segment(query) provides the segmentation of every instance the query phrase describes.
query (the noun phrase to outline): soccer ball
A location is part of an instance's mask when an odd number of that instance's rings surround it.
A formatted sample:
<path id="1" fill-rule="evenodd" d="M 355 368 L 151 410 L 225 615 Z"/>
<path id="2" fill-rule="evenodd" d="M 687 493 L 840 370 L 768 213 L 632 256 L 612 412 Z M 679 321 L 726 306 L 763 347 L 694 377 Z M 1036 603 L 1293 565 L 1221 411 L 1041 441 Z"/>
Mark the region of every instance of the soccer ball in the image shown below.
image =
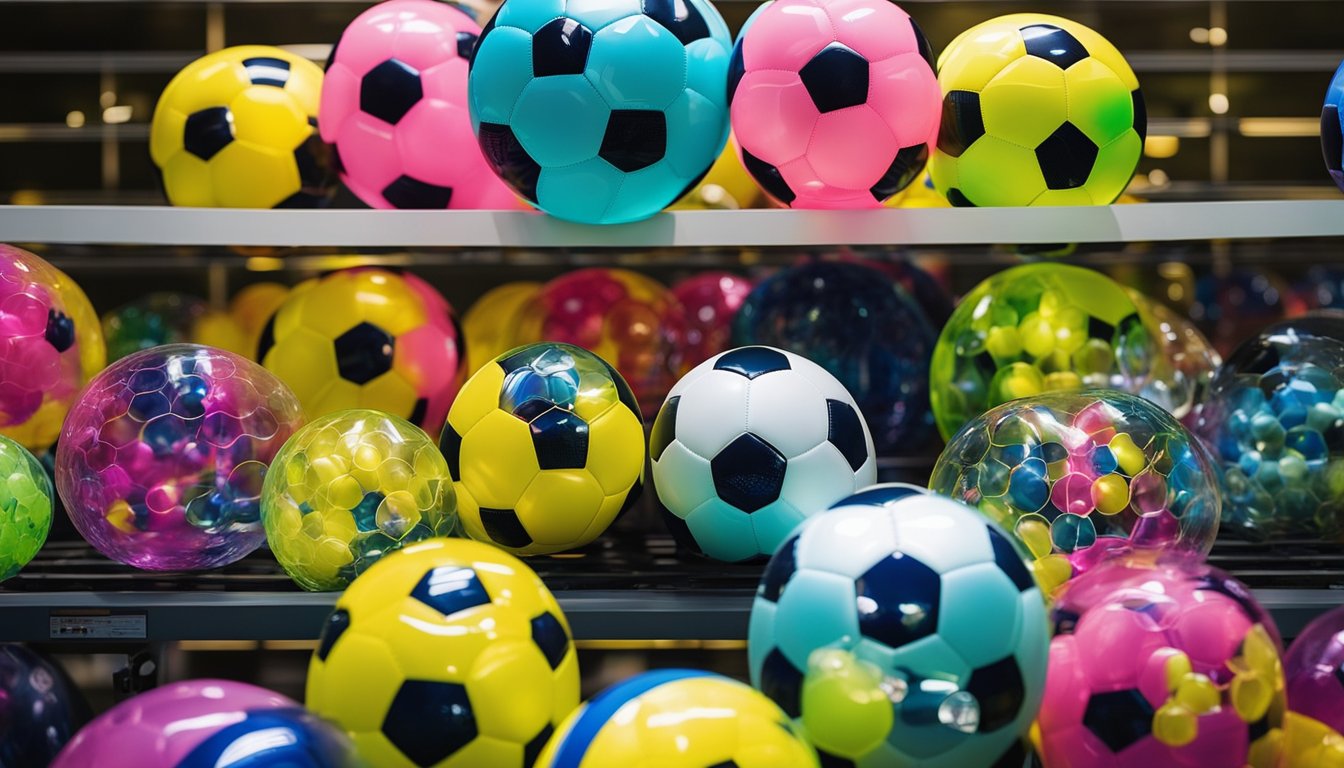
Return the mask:
<path id="1" fill-rule="evenodd" d="M 264 327 L 258 344 L 257 359 L 293 389 L 309 418 L 352 408 L 374 408 L 405 418 L 435 436 L 464 374 L 465 363 L 458 327 L 450 306 L 437 291 L 410 273 L 399 274 L 380 269 L 362 268 L 334 272 L 297 285 Z"/>
<path id="2" fill-rule="evenodd" d="M 728 119 L 724 86 L 731 40 L 726 23 L 707 0 L 606 0 L 600 3 L 545 3 L 534 0 L 513 0 L 502 5 L 483 31 L 470 64 L 469 93 L 471 115 L 481 149 L 490 165 L 515 191 L 551 215 L 584 223 L 619 223 L 648 218 L 689 191 L 709 169 L 727 141 Z"/>
<path id="3" fill-rule="evenodd" d="M 591 352 L 567 344 L 544 342 L 520 347 L 497 358 L 472 375 L 454 402 L 440 440 L 458 498 L 460 520 L 468 536 L 522 555 L 545 554 L 572 549 L 593 541 L 638 498 L 642 486 L 645 452 L 643 425 L 633 393 L 615 369 Z"/>
<path id="4" fill-rule="evenodd" d="M 379 768 L 531 768 L 554 730 L 579 703 L 579 666 L 567 621 L 550 591 L 526 565 L 495 547 L 459 539 L 433 539 L 408 547 L 380 560 L 345 591 L 325 625 L 308 669 L 306 704 L 313 712 L 338 724 L 352 736 L 362 757 Z"/>
<path id="5" fill-rule="evenodd" d="M 316 65 L 284 50 L 266 46 L 242 46 L 223 49 L 192 62 L 172 79 L 159 98 L 151 123 L 150 156 L 160 171 L 169 203 L 181 206 L 259 208 L 305 208 L 326 205 L 335 188 L 327 170 L 327 151 L 316 130 L 322 72 Z"/>
<path id="6" fill-rule="evenodd" d="M 943 95 L 943 120 L 929 171 L 936 187 L 954 206 L 1100 205 L 1111 204 L 1123 193 L 1137 166 L 1146 133 L 1146 112 L 1138 81 L 1122 55 L 1108 41 L 1084 25 L 1059 17 L 1040 14 L 1015 14 L 992 19 L 961 33 L 940 56 L 938 68 Z"/>
<path id="7" fill-rule="evenodd" d="M 1344 191 L 1344 127 L 1340 112 L 1344 112 L 1344 63 L 1341 63 L 1334 76 L 1327 91 L 1321 118 L 1321 139 L 1324 158 L 1331 178 Z"/>
<path id="8" fill-rule="evenodd" d="M 479 297 L 476 301 L 463 315 L 462 323 L 468 358 L 468 372 L 473 373 L 503 353 L 518 346 L 517 331 L 522 316 L 542 287 L 541 283 L 529 281 L 517 281 L 496 286 Z"/>
<path id="9" fill-rule="evenodd" d="M 776 552 L 765 569 L 751 613 L 748 638 L 751 681 L 793 717 L 801 716 L 801 690 L 811 654 L 819 648 L 838 648 L 880 668 L 888 690 L 899 692 L 893 729 L 876 749 L 850 762 L 822 755 L 824 764 L 877 768 L 920 765 L 929 768 L 994 764 L 1006 754 L 1014 753 L 1037 711 L 1044 686 L 1049 638 L 1042 595 L 1013 541 L 998 526 L 964 505 L 907 484 L 872 485 L 806 521 Z"/>
<path id="10" fill-rule="evenodd" d="M 795 208 L 873 208 L 903 189 L 922 172 L 939 127 L 940 96 L 929 45 L 914 21 L 899 7 L 885 0 L 859 0 L 829 5 L 803 0 L 776 0 L 760 7 L 746 22 L 733 49 L 728 82 L 732 124 L 744 166 L 773 200 Z"/>
<path id="11" fill-rule="evenodd" d="M 535 768 L 574 768 L 581 765 L 628 768 L 659 768 L 666 766 L 720 768 L 818 768 L 817 755 L 777 705 L 751 687 L 717 674 L 681 669 L 649 671 L 607 688 L 568 717 L 540 757 Z"/>
<path id="12" fill-rule="evenodd" d="M 378 208 L 442 209 L 447 208 L 517 208 L 519 203 L 506 186 L 491 173 L 477 147 L 466 105 L 467 64 L 481 28 L 465 12 L 436 0 L 388 0 L 365 11 L 348 26 L 331 52 L 323 85 L 319 123 L 323 140 L 333 146 L 333 160 L 346 186 L 368 205 Z"/>
<path id="13" fill-rule="evenodd" d="M 851 395 L 831 374 L 803 357 L 771 347 L 751 346 L 724 352 L 697 366 L 674 386 L 656 417 L 650 441 L 655 489 L 667 512 L 665 519 L 679 542 L 720 560 L 740 561 L 772 553 L 800 521 L 876 480 L 875 453 L 870 433 Z"/>

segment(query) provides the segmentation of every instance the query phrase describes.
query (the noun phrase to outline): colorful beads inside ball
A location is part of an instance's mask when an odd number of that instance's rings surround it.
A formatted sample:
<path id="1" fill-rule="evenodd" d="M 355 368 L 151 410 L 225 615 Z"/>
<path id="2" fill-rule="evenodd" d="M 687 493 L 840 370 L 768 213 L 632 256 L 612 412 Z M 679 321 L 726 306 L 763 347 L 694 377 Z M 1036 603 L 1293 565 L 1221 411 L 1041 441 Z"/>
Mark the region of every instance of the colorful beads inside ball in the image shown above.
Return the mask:
<path id="1" fill-rule="evenodd" d="M 98 318 L 84 293 L 69 277 L 32 253 L 7 245 L 0 245 L 0 433 L 37 453 L 45 450 L 56 440 L 62 421 L 81 386 L 104 366 L 106 351 Z"/>
<path id="2" fill-rule="evenodd" d="M 301 586 L 310 590 L 340 590 L 385 554 L 427 537 L 451 535 L 457 526 L 456 500 L 445 460 L 427 434 L 403 419 L 376 410 L 340 411 L 315 420 L 296 432 L 276 457 L 265 481 L 261 510 L 270 548 L 286 571 Z"/>
<path id="3" fill-rule="evenodd" d="M 192 570 L 226 565 L 248 554 L 265 540 L 260 520 L 260 495 L 268 466 L 285 441 L 303 422 L 297 398 L 278 379 L 256 364 L 234 354 L 207 347 L 183 344 L 158 347 L 131 355 L 109 366 L 89 383 L 66 420 L 58 446 L 56 484 L 76 529 L 99 551 L 115 560 L 149 570 Z"/>
<path id="4" fill-rule="evenodd" d="M 1170 549 L 1208 554 L 1217 531 L 1220 511 L 1217 478 L 1208 452 L 1169 414 L 1143 398 L 1112 390 L 1040 395 L 999 406 L 967 424 L 951 440 L 935 466 L 930 487 L 976 507 L 1015 534 L 1032 556 L 1039 581 L 1048 593 L 1113 554 L 1131 549 Z"/>
<path id="5" fill-rule="evenodd" d="M 46 540 L 52 521 L 54 494 L 50 480 L 39 461 L 21 445 L 0 435 L 0 581 L 10 578 L 31 560 Z"/>
<path id="6" fill-rule="evenodd" d="M 1335 608 L 1312 621 L 1291 644 L 1283 661 L 1290 711 L 1285 719 L 1288 738 L 1288 765 L 1333 768 L 1344 766 L 1344 685 L 1338 672 L 1344 665 L 1344 608 Z"/>
<path id="7" fill-rule="evenodd" d="M 1344 540 L 1344 319 L 1328 313 L 1312 313 L 1297 319 L 1274 324 L 1238 348 L 1217 372 L 1199 415 L 1198 431 L 1215 453 L 1224 491 L 1228 533 L 1264 542 L 1288 538 L 1334 541 Z"/>

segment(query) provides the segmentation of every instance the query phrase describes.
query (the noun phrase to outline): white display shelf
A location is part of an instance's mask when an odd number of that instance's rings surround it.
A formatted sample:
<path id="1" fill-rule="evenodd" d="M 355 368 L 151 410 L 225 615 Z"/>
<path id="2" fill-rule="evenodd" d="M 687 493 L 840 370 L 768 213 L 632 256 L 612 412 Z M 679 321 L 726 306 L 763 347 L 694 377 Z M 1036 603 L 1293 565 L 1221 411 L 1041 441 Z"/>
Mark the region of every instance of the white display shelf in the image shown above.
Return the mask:
<path id="1" fill-rule="evenodd" d="M 0 241 L 22 243 L 187 246 L 226 246 L 249 245 L 350 248 L 407 247 L 523 248 L 798 247 L 837 245 L 909 245 L 920 246 L 1064 243 L 1107 243 L 1344 237 L 1344 200 L 1163 203 L 1069 208 L 889 209 L 862 211 L 799 211 L 787 210 L 695 211 L 664 213 L 639 223 L 611 226 L 584 226 L 533 213 L 488 211 L 248 210 L 102 206 L 0 206 Z"/>

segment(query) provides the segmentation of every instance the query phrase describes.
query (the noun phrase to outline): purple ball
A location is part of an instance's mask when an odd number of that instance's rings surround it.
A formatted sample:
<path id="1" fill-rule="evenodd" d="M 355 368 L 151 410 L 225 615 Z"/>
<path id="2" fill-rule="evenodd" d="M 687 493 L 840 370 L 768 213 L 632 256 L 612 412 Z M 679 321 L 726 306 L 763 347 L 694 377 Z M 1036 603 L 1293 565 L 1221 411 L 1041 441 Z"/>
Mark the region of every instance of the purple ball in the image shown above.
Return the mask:
<path id="1" fill-rule="evenodd" d="M 56 475 L 57 489 L 76 528 L 98 550 L 112 559 L 147 570 L 193 570 L 222 566 L 242 558 L 265 541 L 259 515 L 260 497 L 265 471 L 287 438 L 303 423 L 299 400 L 278 378 L 260 366 L 233 353 L 198 345 L 164 345 L 136 353 L 112 364 L 90 382 L 69 413 L 58 444 Z"/>
<path id="2" fill-rule="evenodd" d="M 0 644 L 0 766 L 46 766 L 90 716 L 87 703 L 59 668 L 45 658 L 19 644 Z"/>
<path id="3" fill-rule="evenodd" d="M 1344 607 L 1339 607 L 1318 617 L 1309 624 L 1291 645 L 1284 659 L 1284 668 L 1289 706 L 1292 711 L 1312 718 L 1344 734 Z"/>

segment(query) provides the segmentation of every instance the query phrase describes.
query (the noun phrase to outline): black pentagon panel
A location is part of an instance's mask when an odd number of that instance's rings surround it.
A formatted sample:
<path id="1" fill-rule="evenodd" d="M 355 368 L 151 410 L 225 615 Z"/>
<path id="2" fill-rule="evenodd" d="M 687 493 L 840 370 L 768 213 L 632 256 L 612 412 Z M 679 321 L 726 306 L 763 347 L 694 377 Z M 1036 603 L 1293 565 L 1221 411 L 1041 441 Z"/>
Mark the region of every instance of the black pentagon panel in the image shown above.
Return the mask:
<path id="1" fill-rule="evenodd" d="M 885 201 L 914 182 L 925 168 L 928 157 L 928 146 L 923 144 L 903 148 L 898 151 L 893 161 L 881 178 L 870 188 L 870 192 L 878 202 Z"/>
<path id="2" fill-rule="evenodd" d="M 754 379 L 766 374 L 779 371 L 791 370 L 791 365 L 786 355 L 778 350 L 761 346 L 750 346 L 731 350 L 721 355 L 714 364 L 714 369 L 736 373 L 750 379 Z"/>
<path id="3" fill-rule="evenodd" d="M 845 505 L 860 505 L 889 506 L 906 497 L 924 495 L 928 493 L 912 486 L 896 485 L 870 488 L 862 490 L 842 500 Z"/>
<path id="4" fill-rule="evenodd" d="M 212 107 L 195 112 L 188 116 L 184 126 L 183 145 L 188 152 L 206 162 L 234 140 L 232 116 L 227 107 Z"/>
<path id="5" fill-rule="evenodd" d="M 572 18 L 557 18 L 540 28 L 532 37 L 532 64 L 534 77 L 543 77 L 556 75 L 581 74 L 585 71 L 587 60 L 592 42 L 593 32 Z"/>
<path id="6" fill-rule="evenodd" d="M 744 47 L 740 39 L 732 50 L 729 63 L 727 79 L 727 88 L 726 93 L 729 106 L 731 106 L 738 85 L 745 74 Z"/>
<path id="7" fill-rule="evenodd" d="M 364 384 L 391 369 L 395 347 L 395 339 L 385 331 L 371 323 L 363 322 L 338 336 L 334 341 L 338 370 L 342 378 L 357 384 Z"/>
<path id="8" fill-rule="evenodd" d="M 460 461 L 463 438 L 450 423 L 445 423 L 442 430 L 439 441 L 439 448 L 447 463 L 451 478 L 456 481 L 461 481 Z"/>
<path id="9" fill-rule="evenodd" d="M 1066 122 L 1036 148 L 1037 161 L 1049 189 L 1054 190 L 1073 189 L 1083 186 L 1090 175 L 1099 151 L 1097 145 L 1075 126 Z"/>
<path id="10" fill-rule="evenodd" d="M 350 626 L 350 615 L 346 609 L 338 609 L 328 616 L 320 635 L 319 641 L 315 654 L 320 661 L 325 661 L 338 639 Z"/>
<path id="11" fill-rule="evenodd" d="M 1150 735 L 1154 709 L 1137 688 L 1103 693 L 1095 693 L 1090 696 L 1083 717 L 1083 723 L 1112 753 L 1117 753 Z"/>
<path id="12" fill-rule="evenodd" d="M 981 107 L 979 94 L 971 91 L 952 90 L 945 94 L 942 106 L 942 115 L 937 143 L 938 150 L 952 157 L 960 157 L 972 144 L 986 133 Z"/>
<path id="13" fill-rule="evenodd" d="M 1057 26 L 1045 24 L 1036 24 L 1021 28 L 1020 32 L 1028 55 L 1047 60 L 1057 65 L 1061 69 L 1066 69 L 1090 56 L 1085 46 L 1069 32 Z"/>
<path id="14" fill-rule="evenodd" d="M 1140 89 L 1135 89 L 1132 93 L 1132 99 L 1134 118 L 1133 126 L 1141 141 L 1146 140 L 1147 132 L 1147 125 L 1148 121 L 1145 100 Z"/>
<path id="15" fill-rule="evenodd" d="M 477 727 L 473 711 L 465 686 L 457 683 L 420 680 L 405 680 L 389 707 L 381 728 L 383 734 L 406 758 L 416 765 L 426 768 L 449 758 L 477 737 Z"/>
<path id="16" fill-rule="evenodd" d="M 764 659 L 760 675 L 760 691 L 777 704 L 791 718 L 801 717 L 801 692 L 804 674 L 799 670 L 776 647 Z"/>
<path id="17" fill-rule="evenodd" d="M 428 183 L 403 174 L 384 188 L 382 194 L 385 200 L 397 209 L 414 209 L 441 210 L 449 207 L 453 193 L 453 188 Z"/>
<path id="18" fill-rule="evenodd" d="M 707 38 L 711 35 L 708 25 L 703 16 L 695 6 L 686 0 L 641 0 L 641 7 L 643 14 L 649 17 L 671 32 L 684 45 L 688 45 L 696 40 Z"/>
<path id="19" fill-rule="evenodd" d="M 1321 131 L 1323 155 L 1328 168 L 1333 171 L 1344 170 L 1344 130 L 1341 126 L 1341 119 L 1337 105 L 1330 104 L 1323 108 L 1321 119 Z"/>
<path id="20" fill-rule="evenodd" d="M 796 534 L 784 542 L 768 562 L 762 576 L 757 592 L 758 596 L 771 602 L 778 602 L 796 569 L 796 551 L 798 538 Z"/>
<path id="21" fill-rule="evenodd" d="M 556 669 L 564 659 L 570 647 L 570 637 L 558 619 L 550 611 L 531 619 L 532 639 L 542 652 L 552 669 Z"/>
<path id="22" fill-rule="evenodd" d="M 1012 723 L 1021 711 L 1025 697 L 1025 685 L 1015 657 L 1009 656 L 995 663 L 973 670 L 964 688 L 977 699 L 980 711 L 978 732 L 983 733 L 998 730 Z"/>
<path id="23" fill-rule="evenodd" d="M 360 89 L 360 110 L 387 123 L 395 125 L 424 96 L 418 70 L 397 59 L 390 59 L 381 63 L 364 75 Z"/>
<path id="24" fill-rule="evenodd" d="M 539 397 L 535 397 L 525 401 L 513 409 L 513 415 L 526 423 L 530 423 L 535 419 L 555 407 L 554 403 L 546 399 Z"/>
<path id="25" fill-rule="evenodd" d="M 665 112 L 657 110 L 611 110 L 598 156 L 625 173 L 637 171 L 655 164 L 665 156 L 667 141 L 667 128 Z"/>
<path id="26" fill-rule="evenodd" d="M 781 172 L 773 165 L 756 157 L 742 148 L 741 153 L 743 165 L 760 187 L 769 195 L 785 205 L 790 205 L 797 197 L 783 178 Z"/>
<path id="27" fill-rule="evenodd" d="M 49 307 L 47 321 L 44 336 L 45 340 L 58 352 L 64 352 L 71 348 L 75 342 L 75 329 L 73 319 L 64 313 Z"/>
<path id="28" fill-rule="evenodd" d="M 740 768 L 735 760 L 729 760 L 727 761 L 719 762 L 707 767 L 708 768 Z"/>
<path id="29" fill-rule="evenodd" d="M 532 738 L 524 747 L 524 756 L 522 768 L 533 768 L 542 751 L 553 735 L 553 728 L 550 723 L 546 723 L 534 738 Z"/>
<path id="30" fill-rule="evenodd" d="M 937 572 L 915 558 L 897 553 L 878 562 L 855 582 L 860 631 L 865 636 L 895 649 L 933 634 L 937 631 L 941 589 L 941 580 Z"/>
<path id="31" fill-rule="evenodd" d="M 552 408 L 532 421 L 529 426 L 539 468 L 543 470 L 564 469 L 581 469 L 586 466 L 588 451 L 589 425 L 576 414 L 561 408 Z"/>
<path id="32" fill-rule="evenodd" d="M 866 103 L 869 87 L 869 64 L 859 53 L 839 43 L 832 43 L 821 50 L 801 68 L 799 75 L 814 104 L 822 114 L 855 106 Z"/>
<path id="33" fill-rule="evenodd" d="M 242 64 L 251 83 L 255 85 L 266 85 L 283 88 L 287 84 L 290 74 L 290 63 L 282 59 L 267 57 L 254 57 L 244 60 Z"/>
<path id="34" fill-rule="evenodd" d="M 998 567 L 1007 575 L 1021 593 L 1037 586 L 1022 557 L 1009 539 L 995 526 L 987 525 L 986 528 Z"/>
<path id="35" fill-rule="evenodd" d="M 673 396 L 666 400 L 656 416 L 649 438 L 649 447 L 650 455 L 653 461 L 658 461 L 666 449 L 675 438 L 675 428 L 680 396 Z"/>
<path id="36" fill-rule="evenodd" d="M 973 202 L 969 200 L 962 191 L 956 188 L 949 188 L 948 192 L 946 196 L 949 202 L 953 207 L 966 208 L 977 207 Z"/>
<path id="37" fill-rule="evenodd" d="M 495 509 L 481 507 L 479 511 L 482 524 L 487 534 L 493 542 L 507 547 L 520 548 L 530 545 L 533 540 L 513 510 Z"/>
<path id="38" fill-rule="evenodd" d="M 272 313 L 263 328 L 259 338 L 256 361 L 260 362 L 264 362 L 265 356 L 275 344 L 274 332 L 276 317 L 276 313 Z"/>
<path id="39" fill-rule="evenodd" d="M 747 513 L 755 512 L 778 499 L 787 467 L 786 459 L 775 447 L 753 433 L 743 433 L 711 459 L 711 469 L 717 495 L 725 502 Z"/>
<path id="40" fill-rule="evenodd" d="M 410 597 L 426 605 L 447 617 L 465 610 L 490 603 L 491 598 L 475 572 L 471 568 L 453 565 L 434 568 L 426 573 L 412 591 Z"/>
<path id="41" fill-rule="evenodd" d="M 932 70 L 936 72 L 937 68 L 936 61 L 932 48 L 926 36 L 912 16 L 909 20 L 914 34 L 919 54 L 928 64 Z"/>
<path id="42" fill-rule="evenodd" d="M 853 470 L 857 472 L 869 458 L 868 448 L 860 416 L 850 404 L 837 400 L 827 399 L 828 419 L 828 441 L 839 450 Z"/>
<path id="43" fill-rule="evenodd" d="M 529 156 L 508 125 L 482 122 L 477 132 L 478 143 L 485 158 L 495 172 L 518 193 L 534 204 L 537 200 L 536 187 L 542 167 Z"/>
<path id="44" fill-rule="evenodd" d="M 819 760 L 819 764 L 821 768 L 856 768 L 856 764 L 852 760 L 832 754 L 821 749 L 816 749 Z"/>
<path id="45" fill-rule="evenodd" d="M 460 58 L 471 60 L 479 38 L 475 33 L 464 31 L 458 31 L 456 35 L 457 52 Z"/>

